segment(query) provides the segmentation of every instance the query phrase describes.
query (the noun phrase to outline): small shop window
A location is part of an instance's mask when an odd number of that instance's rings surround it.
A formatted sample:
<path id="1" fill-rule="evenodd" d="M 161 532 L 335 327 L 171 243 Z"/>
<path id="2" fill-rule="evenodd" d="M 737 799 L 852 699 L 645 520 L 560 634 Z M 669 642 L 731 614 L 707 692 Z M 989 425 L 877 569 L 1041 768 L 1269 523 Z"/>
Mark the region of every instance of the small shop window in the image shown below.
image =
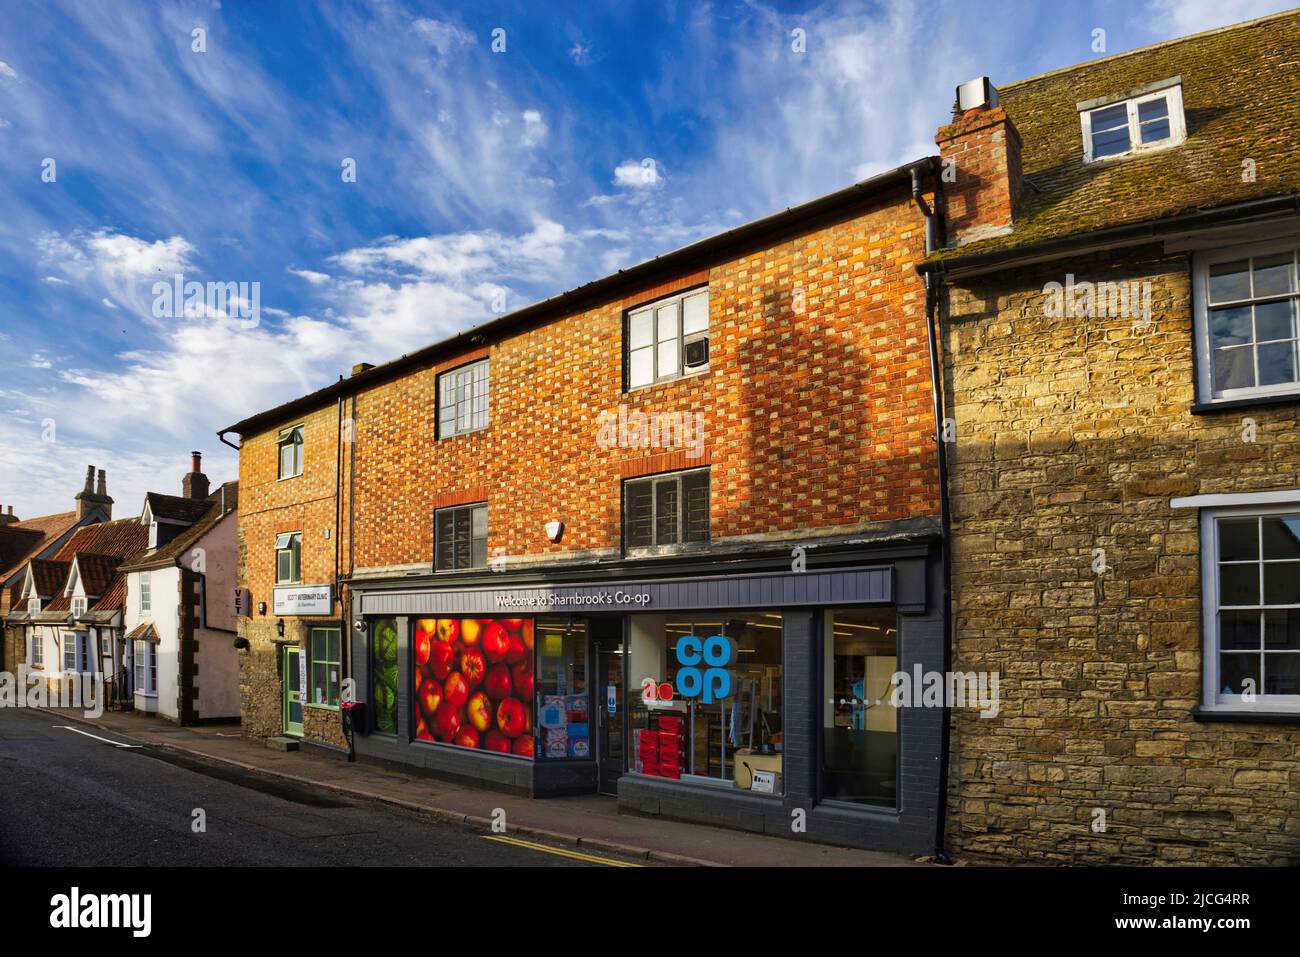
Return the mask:
<path id="1" fill-rule="evenodd" d="M 479 504 L 440 509 L 435 512 L 435 571 L 441 571 L 479 568 L 487 566 L 487 504 Z"/>
<path id="2" fill-rule="evenodd" d="M 294 532 L 278 534 L 276 541 L 276 584 L 295 583 L 301 581 L 301 533 Z"/>
<path id="3" fill-rule="evenodd" d="M 897 615 L 893 606 L 827 611 L 824 615 L 824 635 L 822 717 L 822 796 L 827 799 L 891 808 L 897 806 L 898 750 L 898 712 L 893 700 L 893 677 L 898 669 Z"/>
<path id="4" fill-rule="evenodd" d="M 413 654 L 414 734 L 416 739 L 532 759 L 535 749 L 534 631 L 532 618 L 428 618 L 415 621 Z"/>
<path id="5" fill-rule="evenodd" d="M 381 618 L 371 622 L 371 702 L 375 730 L 381 733 L 396 735 L 398 728 L 398 687 L 399 677 L 398 632 L 396 618 Z"/>
<path id="6" fill-rule="evenodd" d="M 278 478 L 283 479 L 299 476 L 302 472 L 303 462 L 303 426 L 297 426 L 280 431 L 278 438 L 279 467 Z"/>
<path id="7" fill-rule="evenodd" d="M 340 699 L 341 677 L 341 630 L 337 628 L 312 628 L 310 633 L 309 654 L 309 673 L 311 682 L 307 699 L 310 704 L 325 707 L 337 707 Z"/>
<path id="8" fill-rule="evenodd" d="M 588 636 L 586 621 L 574 618 L 543 619 L 537 621 L 537 687 L 540 756 L 547 759 L 584 759 L 593 757 L 589 707 L 587 658 Z"/>
<path id="9" fill-rule="evenodd" d="M 715 617 L 678 614 L 630 616 L 629 663 L 632 770 L 652 776 L 707 782 L 734 789 L 773 794 L 783 794 L 783 615 L 773 612 L 747 612 Z"/>
<path id="10" fill-rule="evenodd" d="M 710 472 L 705 468 L 624 481 L 624 546 L 629 549 L 709 542 L 710 533 Z"/>

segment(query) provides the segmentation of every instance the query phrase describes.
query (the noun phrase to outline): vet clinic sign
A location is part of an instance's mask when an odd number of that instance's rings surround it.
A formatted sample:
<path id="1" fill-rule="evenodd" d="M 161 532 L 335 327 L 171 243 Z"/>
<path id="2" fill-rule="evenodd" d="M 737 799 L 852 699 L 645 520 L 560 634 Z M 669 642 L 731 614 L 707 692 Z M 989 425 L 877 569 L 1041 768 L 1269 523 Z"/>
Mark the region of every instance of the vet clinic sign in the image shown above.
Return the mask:
<path id="1" fill-rule="evenodd" d="M 687 699 L 697 698 L 706 705 L 731 696 L 735 682 L 733 672 L 727 669 L 737 661 L 738 645 L 734 639 L 721 635 L 715 635 L 704 638 L 692 635 L 680 637 L 675 649 L 679 667 L 675 680 L 677 695 Z"/>

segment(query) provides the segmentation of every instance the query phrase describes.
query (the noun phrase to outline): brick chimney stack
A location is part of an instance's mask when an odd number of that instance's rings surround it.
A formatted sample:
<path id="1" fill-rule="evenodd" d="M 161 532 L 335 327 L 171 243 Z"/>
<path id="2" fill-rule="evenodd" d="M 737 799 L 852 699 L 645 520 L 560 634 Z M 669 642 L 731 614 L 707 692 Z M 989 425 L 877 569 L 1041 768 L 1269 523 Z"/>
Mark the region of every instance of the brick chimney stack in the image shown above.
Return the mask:
<path id="1" fill-rule="evenodd" d="M 9 505 L 6 512 L 0 511 L 0 525 L 17 523 L 21 520 L 13 514 L 13 506 Z"/>
<path id="2" fill-rule="evenodd" d="M 77 520 L 82 520 L 96 510 L 100 510 L 104 512 L 106 520 L 111 520 L 111 515 L 113 499 L 107 495 L 106 486 L 106 471 L 101 469 L 98 473 L 98 486 L 95 485 L 96 471 L 94 465 L 89 465 L 87 469 L 83 490 L 75 496 Z"/>
<path id="3" fill-rule="evenodd" d="M 959 86 L 953 122 L 939 129 L 936 139 L 943 162 L 944 195 L 949 238 L 958 246 L 1009 232 L 1012 228 L 1014 213 L 1024 188 L 1021 160 L 1021 140 L 1014 124 L 998 102 L 997 92 L 986 76 Z"/>
<path id="4" fill-rule="evenodd" d="M 190 472 L 182 478 L 183 497 L 196 500 L 208 498 L 210 489 L 209 478 L 201 472 L 201 451 L 192 451 L 192 467 Z"/>

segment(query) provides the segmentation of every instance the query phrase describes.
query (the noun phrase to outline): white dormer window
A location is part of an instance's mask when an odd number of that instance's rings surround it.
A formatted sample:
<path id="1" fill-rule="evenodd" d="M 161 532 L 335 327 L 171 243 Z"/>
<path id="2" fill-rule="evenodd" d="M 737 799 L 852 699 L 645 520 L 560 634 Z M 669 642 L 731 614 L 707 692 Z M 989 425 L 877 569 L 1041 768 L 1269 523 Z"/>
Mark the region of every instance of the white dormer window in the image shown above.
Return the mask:
<path id="1" fill-rule="evenodd" d="M 149 522 L 148 543 L 148 547 L 155 550 L 158 546 L 158 523 L 154 521 Z"/>
<path id="2" fill-rule="evenodd" d="M 73 597 L 71 603 L 72 613 L 75 618 L 79 618 L 85 614 L 87 601 L 85 597 Z"/>
<path id="3" fill-rule="evenodd" d="M 1103 98 L 1078 104 L 1082 128 L 1085 162 L 1091 162 L 1153 151 L 1179 145 L 1186 137 L 1180 78 L 1175 77 L 1146 87 L 1125 99 Z"/>
<path id="4" fill-rule="evenodd" d="M 33 615 L 39 613 L 41 609 L 41 602 L 38 596 L 28 599 L 27 607 L 28 613 Z"/>

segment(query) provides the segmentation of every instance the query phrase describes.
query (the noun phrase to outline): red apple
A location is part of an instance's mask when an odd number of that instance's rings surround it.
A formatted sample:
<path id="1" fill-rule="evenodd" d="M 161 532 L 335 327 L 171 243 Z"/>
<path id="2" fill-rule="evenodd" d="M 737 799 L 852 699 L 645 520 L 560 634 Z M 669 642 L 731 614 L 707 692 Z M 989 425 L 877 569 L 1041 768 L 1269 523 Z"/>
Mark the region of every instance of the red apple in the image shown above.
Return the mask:
<path id="1" fill-rule="evenodd" d="M 529 656 L 529 652 L 522 639 L 518 634 L 511 633 L 509 636 L 509 647 L 505 659 L 508 664 L 515 664 L 522 661 Z"/>
<path id="2" fill-rule="evenodd" d="M 437 641 L 432 644 L 430 656 L 430 667 L 434 676 L 440 680 L 446 679 L 448 675 L 453 669 L 455 660 L 455 645 Z"/>
<path id="3" fill-rule="evenodd" d="M 461 652 L 459 660 L 460 671 L 471 690 L 477 688 L 483 681 L 487 668 L 487 663 L 482 651 L 478 648 L 467 648 Z"/>
<path id="4" fill-rule="evenodd" d="M 509 668 L 503 664 L 498 664 L 490 667 L 487 672 L 484 684 L 484 689 L 493 700 L 500 700 L 510 697 L 513 691 L 513 686 Z"/>
<path id="5" fill-rule="evenodd" d="M 510 647 L 510 637 L 503 625 L 498 622 L 492 622 L 483 631 L 481 638 L 482 647 L 487 660 L 492 663 L 500 662 L 505 659 Z"/>
<path id="6" fill-rule="evenodd" d="M 533 621 L 530 619 L 524 621 L 519 632 L 525 646 L 530 653 L 534 650 Z"/>
<path id="7" fill-rule="evenodd" d="M 420 687 L 419 696 L 419 702 L 425 718 L 431 720 L 438 710 L 443 700 L 443 690 L 440 684 L 432 679 L 425 679 Z"/>
<path id="8" fill-rule="evenodd" d="M 524 660 L 515 664 L 511 671 L 514 694 L 524 701 L 531 701 L 534 694 L 534 676 L 531 661 Z"/>
<path id="9" fill-rule="evenodd" d="M 462 619 L 460 622 L 460 640 L 464 644 L 469 646 L 478 645 L 483 625 L 479 620 L 473 619 Z"/>
<path id="10" fill-rule="evenodd" d="M 506 735 L 494 729 L 487 732 L 485 739 L 485 745 L 487 750 L 507 754 L 511 752 L 511 741 Z"/>
<path id="11" fill-rule="evenodd" d="M 532 736 L 522 736 L 515 739 L 512 746 L 512 752 L 516 755 L 525 756 L 531 758 L 534 756 L 534 740 Z"/>
<path id="12" fill-rule="evenodd" d="M 438 619 L 436 626 L 436 635 L 439 641 L 449 643 L 453 643 L 457 640 L 459 633 L 458 621 L 455 619 Z"/>
<path id="13" fill-rule="evenodd" d="M 462 727 L 456 735 L 454 739 L 454 743 L 462 747 L 473 748 L 479 748 L 479 736 L 478 731 L 471 727 Z"/>
<path id="14" fill-rule="evenodd" d="M 481 732 L 487 731 L 493 725 L 493 704 L 486 693 L 479 691 L 471 695 L 467 704 L 467 716 L 470 724 L 477 730 Z"/>
<path id="15" fill-rule="evenodd" d="M 444 685 L 444 699 L 446 703 L 458 709 L 465 705 L 469 696 L 470 688 L 461 674 L 457 672 L 451 672 L 448 676 Z"/>
<path id="16" fill-rule="evenodd" d="M 417 740 L 433 740 L 434 736 L 430 731 L 423 716 L 417 718 L 416 733 Z"/>
<path id="17" fill-rule="evenodd" d="M 503 619 L 502 622 L 507 628 L 513 631 L 518 631 L 527 619 Z"/>
<path id="18" fill-rule="evenodd" d="M 457 707 L 453 707 L 445 699 L 439 707 L 434 720 L 435 730 L 440 741 L 451 741 L 460 729 L 462 725 L 462 713 Z"/>
<path id="19" fill-rule="evenodd" d="M 427 667 L 429 663 L 433 642 L 431 636 L 427 633 L 417 629 L 415 645 L 415 655 L 417 667 L 422 669 Z"/>
<path id="20" fill-rule="evenodd" d="M 522 702 L 514 698 L 506 698 L 499 703 L 497 711 L 497 727 L 510 738 L 516 738 L 525 731 L 527 716 L 526 709 Z"/>

